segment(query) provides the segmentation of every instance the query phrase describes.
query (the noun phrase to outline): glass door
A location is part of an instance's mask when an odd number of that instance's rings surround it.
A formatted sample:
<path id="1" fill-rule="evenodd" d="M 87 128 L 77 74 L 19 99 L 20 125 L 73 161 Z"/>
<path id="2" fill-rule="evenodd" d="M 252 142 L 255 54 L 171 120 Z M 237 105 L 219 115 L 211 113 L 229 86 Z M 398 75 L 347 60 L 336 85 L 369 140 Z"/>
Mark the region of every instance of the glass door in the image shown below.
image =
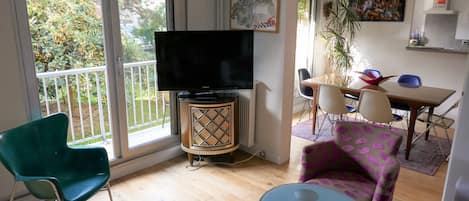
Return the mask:
<path id="1" fill-rule="evenodd" d="M 125 158 L 153 150 L 163 146 L 172 140 L 166 140 L 175 130 L 172 124 L 171 99 L 169 93 L 157 91 L 157 84 L 154 37 L 154 31 L 166 31 L 166 0 L 124 0 L 112 1 L 90 0 L 26 0 L 18 4 L 25 9 L 18 12 L 27 13 L 31 39 L 21 39 L 32 43 L 31 49 L 34 59 L 34 73 L 38 81 L 37 91 L 29 91 L 39 98 L 38 110 L 43 117 L 58 112 L 64 112 L 69 116 L 70 122 L 67 143 L 71 146 L 93 145 L 106 147 L 110 159 Z"/>
<path id="2" fill-rule="evenodd" d="M 297 16 L 298 14 L 297 23 L 296 51 L 295 66 L 295 73 L 300 68 L 306 68 L 310 71 L 312 66 L 314 44 L 315 28 L 315 0 L 299 0 L 298 5 Z"/>
<path id="3" fill-rule="evenodd" d="M 27 9 L 36 77 L 38 81 L 38 93 L 42 117 L 61 111 L 69 116 L 69 132 L 67 142 L 70 146 L 92 145 L 106 147 L 110 159 L 115 158 L 113 146 L 113 138 L 111 126 L 110 95 L 109 97 L 104 43 L 103 20 L 101 9 L 101 1 L 97 0 L 83 1 L 55 0 L 26 0 Z"/>
<path id="4" fill-rule="evenodd" d="M 125 106 L 126 114 L 125 121 L 127 125 L 126 132 L 122 137 L 126 139 L 127 143 L 126 148 L 131 153 L 139 152 L 138 150 L 149 146 L 160 139 L 163 139 L 171 135 L 171 124 L 170 97 L 168 92 L 158 92 L 157 87 L 156 62 L 154 31 L 167 31 L 166 4 L 165 0 L 120 0 L 118 6 L 119 10 L 120 40 L 122 47 L 122 57 L 121 61 L 122 65 L 123 86 L 118 88 L 122 90 L 125 95 Z"/>

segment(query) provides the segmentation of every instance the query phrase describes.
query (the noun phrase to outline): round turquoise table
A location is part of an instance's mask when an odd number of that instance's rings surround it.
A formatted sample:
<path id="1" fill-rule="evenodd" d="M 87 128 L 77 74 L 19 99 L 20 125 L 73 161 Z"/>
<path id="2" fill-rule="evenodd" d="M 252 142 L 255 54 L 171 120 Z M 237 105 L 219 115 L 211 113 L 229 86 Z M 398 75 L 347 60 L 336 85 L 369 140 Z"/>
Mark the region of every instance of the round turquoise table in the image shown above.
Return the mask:
<path id="1" fill-rule="evenodd" d="M 331 189 L 317 185 L 296 183 L 294 184 L 287 184 L 278 186 L 268 191 L 261 197 L 260 201 L 353 201 L 355 200 L 341 192 Z"/>

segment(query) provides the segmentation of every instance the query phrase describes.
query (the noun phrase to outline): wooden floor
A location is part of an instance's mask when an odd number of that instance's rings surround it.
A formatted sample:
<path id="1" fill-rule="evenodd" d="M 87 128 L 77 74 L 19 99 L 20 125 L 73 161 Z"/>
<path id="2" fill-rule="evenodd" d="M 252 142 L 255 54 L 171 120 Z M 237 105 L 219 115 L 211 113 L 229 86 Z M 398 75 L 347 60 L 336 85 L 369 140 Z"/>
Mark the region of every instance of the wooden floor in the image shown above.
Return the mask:
<path id="1" fill-rule="evenodd" d="M 201 200 L 208 201 L 256 201 L 269 189 L 282 184 L 296 182 L 299 176 L 301 149 L 312 142 L 292 136 L 290 159 L 288 163 L 279 165 L 257 158 L 251 160 L 236 167 L 218 166 L 206 166 L 199 169 L 189 167 L 185 156 L 181 156 L 120 179 L 111 183 L 114 201 L 197 201 Z M 394 195 L 394 200 L 401 201 L 436 201 L 441 199 L 447 167 L 447 163 L 444 163 L 433 177 L 402 168 L 401 169 Z M 96 201 L 108 200 L 107 193 L 103 191 L 94 196 L 91 200 Z M 245 153 L 237 152 L 235 155 L 236 161 L 250 156 Z"/>

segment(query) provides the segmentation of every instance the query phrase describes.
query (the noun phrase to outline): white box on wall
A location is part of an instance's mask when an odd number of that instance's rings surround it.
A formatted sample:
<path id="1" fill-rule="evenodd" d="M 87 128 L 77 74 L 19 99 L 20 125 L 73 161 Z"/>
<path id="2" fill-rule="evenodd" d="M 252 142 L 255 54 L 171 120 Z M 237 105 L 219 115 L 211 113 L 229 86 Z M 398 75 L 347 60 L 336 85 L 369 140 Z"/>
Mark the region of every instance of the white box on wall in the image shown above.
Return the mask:
<path id="1" fill-rule="evenodd" d="M 467 8 L 465 12 L 461 12 L 458 16 L 456 31 L 455 38 L 459 40 L 469 40 L 469 8 L 468 10 Z"/>
<path id="2" fill-rule="evenodd" d="M 455 39 L 455 35 L 457 23 L 457 15 L 434 14 L 426 15 L 425 22 L 425 37 L 427 40 L 425 46 L 432 47 L 440 47 L 445 48 L 456 49 L 460 46 L 460 42 Z"/>

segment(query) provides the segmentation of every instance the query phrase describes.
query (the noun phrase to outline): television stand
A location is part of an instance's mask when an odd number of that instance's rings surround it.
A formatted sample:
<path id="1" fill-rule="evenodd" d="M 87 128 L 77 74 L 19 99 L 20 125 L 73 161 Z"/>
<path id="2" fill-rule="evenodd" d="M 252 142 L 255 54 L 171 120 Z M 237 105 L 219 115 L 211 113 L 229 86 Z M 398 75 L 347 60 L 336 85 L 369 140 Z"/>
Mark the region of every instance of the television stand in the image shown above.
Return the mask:
<path id="1" fill-rule="evenodd" d="M 239 148 L 238 131 L 238 97 L 236 94 L 229 93 L 225 94 L 218 94 L 215 96 L 193 96 L 189 97 L 179 95 L 178 99 L 180 108 L 181 146 L 182 150 L 187 153 L 190 165 L 193 165 L 193 155 L 219 155 L 233 152 Z"/>
<path id="2" fill-rule="evenodd" d="M 203 100 L 204 99 L 216 99 L 234 97 L 238 95 L 235 93 L 216 92 L 212 91 L 207 91 L 203 92 L 197 91 L 199 92 L 194 92 L 188 91 L 190 92 L 182 92 L 178 94 L 178 98 L 187 98 Z"/>

